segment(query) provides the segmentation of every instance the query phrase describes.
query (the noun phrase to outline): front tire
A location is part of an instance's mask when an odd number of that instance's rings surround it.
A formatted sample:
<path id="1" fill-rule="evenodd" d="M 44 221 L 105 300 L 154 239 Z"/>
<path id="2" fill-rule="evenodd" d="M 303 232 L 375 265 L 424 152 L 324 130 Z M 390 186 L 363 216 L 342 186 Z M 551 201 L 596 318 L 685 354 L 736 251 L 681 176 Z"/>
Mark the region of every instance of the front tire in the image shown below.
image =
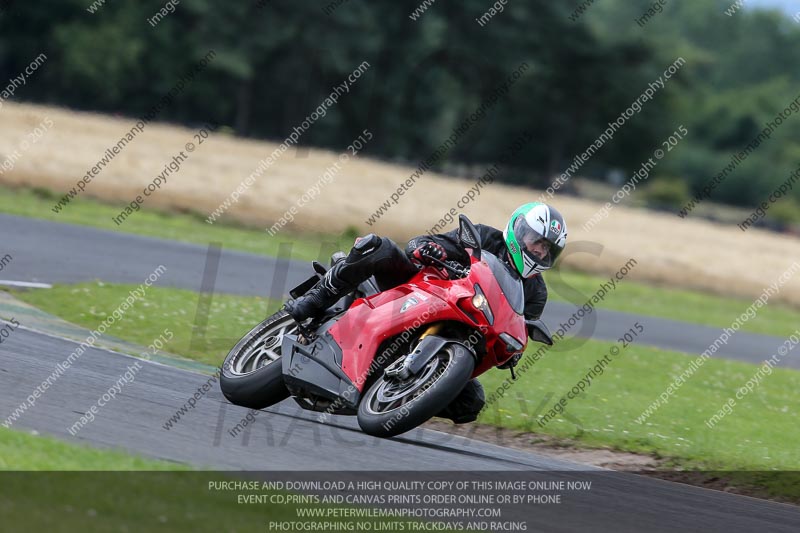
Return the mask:
<path id="1" fill-rule="evenodd" d="M 358 408 L 358 424 L 364 432 L 377 437 L 387 438 L 409 431 L 433 417 L 458 396 L 474 371 L 475 361 L 471 353 L 462 344 L 451 343 L 443 347 L 418 374 L 405 381 L 383 375 L 376 380 L 363 396 Z"/>
<path id="2" fill-rule="evenodd" d="M 250 331 L 231 349 L 222 366 L 220 376 L 220 387 L 225 397 L 233 404 L 254 409 L 261 409 L 275 404 L 289 397 L 289 392 L 283 380 L 281 356 L 281 345 L 284 335 L 297 331 L 297 323 L 282 309 L 264 320 Z"/>

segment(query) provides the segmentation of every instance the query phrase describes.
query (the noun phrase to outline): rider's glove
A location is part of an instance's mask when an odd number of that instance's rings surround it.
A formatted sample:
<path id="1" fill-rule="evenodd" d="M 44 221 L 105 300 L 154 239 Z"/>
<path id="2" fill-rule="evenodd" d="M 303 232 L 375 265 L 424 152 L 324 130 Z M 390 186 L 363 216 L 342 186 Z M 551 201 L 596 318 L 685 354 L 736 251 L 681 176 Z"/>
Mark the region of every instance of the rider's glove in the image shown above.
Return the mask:
<path id="1" fill-rule="evenodd" d="M 447 256 L 445 249 L 439 244 L 432 242 L 428 242 L 415 249 L 412 254 L 413 258 L 420 262 L 422 264 L 434 264 L 429 258 L 433 258 L 442 261 L 446 260 Z"/>

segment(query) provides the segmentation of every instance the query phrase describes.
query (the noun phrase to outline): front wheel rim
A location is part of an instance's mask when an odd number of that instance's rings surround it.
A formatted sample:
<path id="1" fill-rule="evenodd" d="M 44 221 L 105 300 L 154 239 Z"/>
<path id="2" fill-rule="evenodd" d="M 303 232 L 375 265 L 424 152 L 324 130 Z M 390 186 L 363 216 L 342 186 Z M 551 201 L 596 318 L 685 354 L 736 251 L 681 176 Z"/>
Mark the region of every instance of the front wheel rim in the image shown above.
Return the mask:
<path id="1" fill-rule="evenodd" d="M 438 381 L 445 372 L 450 368 L 453 358 L 449 350 L 444 350 L 432 358 L 420 372 L 408 380 L 400 380 L 396 378 L 388 378 L 384 375 L 378 385 L 370 390 L 367 398 L 365 398 L 366 409 L 369 413 L 377 415 L 390 413 L 408 404 L 423 394 Z"/>

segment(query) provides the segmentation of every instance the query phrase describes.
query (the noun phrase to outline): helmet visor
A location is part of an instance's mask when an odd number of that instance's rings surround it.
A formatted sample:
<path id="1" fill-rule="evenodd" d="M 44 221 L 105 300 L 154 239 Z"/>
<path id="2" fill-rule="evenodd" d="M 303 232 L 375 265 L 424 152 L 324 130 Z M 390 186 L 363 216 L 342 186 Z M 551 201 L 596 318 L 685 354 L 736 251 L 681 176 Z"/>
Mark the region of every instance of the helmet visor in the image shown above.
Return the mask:
<path id="1" fill-rule="evenodd" d="M 543 235 L 529 226 L 524 216 L 519 216 L 514 225 L 513 232 L 523 254 L 525 263 L 532 261 L 535 264 L 548 268 L 552 267 L 555 261 L 562 251 L 561 247 L 556 245 L 547 235 Z"/>

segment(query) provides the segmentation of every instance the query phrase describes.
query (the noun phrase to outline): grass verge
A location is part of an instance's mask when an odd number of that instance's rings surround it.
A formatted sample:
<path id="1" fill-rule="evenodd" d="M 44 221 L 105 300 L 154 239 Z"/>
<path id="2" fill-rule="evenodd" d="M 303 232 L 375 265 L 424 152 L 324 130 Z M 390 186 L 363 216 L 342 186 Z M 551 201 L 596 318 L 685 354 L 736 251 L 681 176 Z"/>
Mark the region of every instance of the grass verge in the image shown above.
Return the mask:
<path id="1" fill-rule="evenodd" d="M 151 287 L 146 295 L 108 329 L 107 334 L 147 347 L 163 335 L 166 328 L 174 334 L 163 350 L 218 367 L 231 347 L 256 324 L 277 310 L 281 303 L 264 298 L 215 294 L 208 309 L 208 317 L 200 317 L 199 323 L 207 321 L 203 330 L 195 327 L 199 303 L 199 294 L 189 290 Z M 14 291 L 15 296 L 47 312 L 89 329 L 94 329 L 115 309 L 136 286 L 124 284 L 110 284 L 98 281 L 71 285 L 61 285 L 45 291 Z"/>
<path id="2" fill-rule="evenodd" d="M 800 385 L 800 372 L 786 369 L 774 369 L 753 392 L 736 401 L 733 411 L 711 428 L 704 423 L 757 372 L 758 366 L 727 360 L 709 359 L 659 408 L 641 423 L 639 418 L 645 410 L 696 357 L 633 344 L 620 351 L 576 398 L 568 399 L 562 413 L 539 424 L 557 402 L 580 381 L 613 346 L 620 347 L 614 343 L 565 339 L 558 351 L 551 351 L 519 378 L 494 407 L 483 414 L 480 421 L 523 431 L 536 432 L 578 440 L 589 445 L 682 458 L 697 467 L 751 470 L 800 470 L 800 459 L 791 443 L 800 438 L 800 428 L 791 421 L 800 407 L 800 400 L 794 392 Z M 494 391 L 508 375 L 500 372 L 488 372 L 481 379 L 488 393 Z"/>
<path id="3" fill-rule="evenodd" d="M 106 471 L 113 470 L 136 471 L 140 470 L 155 471 L 181 471 L 190 470 L 190 467 L 176 463 L 146 459 L 115 450 L 101 450 L 65 443 L 54 438 L 29 434 L 0 427 L 0 471 L 16 470 L 35 471 Z"/>
<path id="4" fill-rule="evenodd" d="M 336 506 L 288 501 L 284 503 L 265 501 L 243 503 L 238 500 L 239 495 L 286 496 L 291 493 L 269 490 L 225 490 L 211 488 L 210 481 L 231 481 L 227 473 L 195 471 L 182 464 L 140 458 L 120 451 L 94 449 L 67 443 L 51 438 L 0 428 L 0 520 L 4 531 L 42 531 L 71 533 L 75 531 L 160 531 L 169 532 L 270 531 L 270 522 L 308 522 L 297 515 L 299 507 L 342 509 Z M 334 517 L 324 519 L 330 531 L 351 531 L 354 519 Z M 380 518 L 366 518 L 373 528 Z M 409 523 L 404 518 L 393 522 Z"/>
<path id="5" fill-rule="evenodd" d="M 779 474 L 800 471 L 800 460 L 794 444 L 800 436 L 800 428 L 794 421 L 800 402 L 795 392 L 800 386 L 800 372 L 774 368 L 751 393 L 738 400 L 736 394 L 756 373 L 758 366 L 726 360 L 709 359 L 664 403 L 651 416 L 641 419 L 641 415 L 697 357 L 631 344 L 624 350 L 614 343 L 564 339 L 558 351 L 549 352 L 482 413 L 479 422 L 526 432 L 546 434 L 584 445 L 654 455 L 675 468 L 704 471 L 725 470 L 731 479 L 765 489 L 768 493 L 800 501 L 800 487 L 784 480 L 797 479 L 797 475 L 785 477 Z M 561 414 L 555 406 L 614 346 L 621 350 L 583 392 L 566 401 Z M 489 397 L 500 387 L 507 373 L 489 372 L 480 377 Z M 709 428 L 705 422 L 720 411 L 731 397 L 736 402 L 730 413 Z"/>

